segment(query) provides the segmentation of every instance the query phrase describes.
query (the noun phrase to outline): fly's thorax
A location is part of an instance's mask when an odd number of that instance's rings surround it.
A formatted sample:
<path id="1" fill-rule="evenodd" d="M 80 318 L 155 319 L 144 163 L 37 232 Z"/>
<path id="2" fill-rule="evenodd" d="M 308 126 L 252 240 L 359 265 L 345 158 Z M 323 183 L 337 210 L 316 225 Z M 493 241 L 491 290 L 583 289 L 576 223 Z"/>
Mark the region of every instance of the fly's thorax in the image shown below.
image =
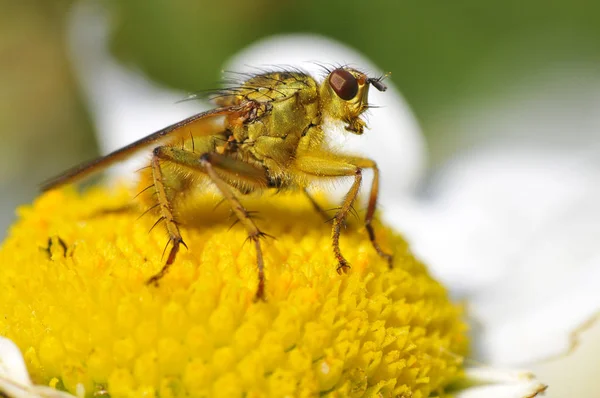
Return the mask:
<path id="1" fill-rule="evenodd" d="M 293 159 L 302 136 L 316 120 L 319 120 L 318 87 L 314 79 L 304 74 L 279 72 L 255 76 L 238 89 L 240 113 L 229 118 L 227 123 L 232 142 L 224 151 L 229 153 L 236 152 L 260 162 L 268 168 L 286 167 Z"/>
<path id="2" fill-rule="evenodd" d="M 322 114 L 324 120 L 339 121 L 345 124 L 345 129 L 350 132 L 359 135 L 363 133 L 366 124 L 360 117 L 363 112 L 368 108 L 368 100 L 369 80 L 365 74 L 356 70 L 349 68 L 342 68 L 331 71 L 320 87 L 320 101 Z"/>
<path id="3" fill-rule="evenodd" d="M 272 110 L 262 117 L 241 127 L 245 131 L 239 132 L 245 135 L 248 150 L 258 159 L 271 159 L 281 165 L 288 164 L 293 158 L 300 140 L 319 113 L 316 100 L 311 103 L 300 103 L 300 96 L 292 96 L 283 100 L 272 102 Z"/>

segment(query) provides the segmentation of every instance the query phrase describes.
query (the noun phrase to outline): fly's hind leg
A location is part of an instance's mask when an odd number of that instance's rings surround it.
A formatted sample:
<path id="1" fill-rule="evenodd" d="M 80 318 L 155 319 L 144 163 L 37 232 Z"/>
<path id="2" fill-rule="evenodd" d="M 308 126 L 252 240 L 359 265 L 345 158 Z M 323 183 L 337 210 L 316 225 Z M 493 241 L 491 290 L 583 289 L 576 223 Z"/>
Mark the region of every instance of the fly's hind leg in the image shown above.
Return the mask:
<path id="1" fill-rule="evenodd" d="M 265 170 L 242 161 L 215 153 L 209 153 L 199 154 L 173 147 L 162 146 L 155 149 L 154 154 L 156 158 L 175 163 L 207 174 L 213 183 L 230 205 L 232 210 L 248 232 L 248 239 L 254 243 L 257 258 L 258 280 L 258 286 L 256 294 L 256 299 L 264 299 L 265 278 L 264 273 L 264 264 L 260 242 L 260 238 L 266 236 L 259 229 L 233 192 L 232 185 L 237 182 L 244 186 L 253 189 L 266 188 L 268 180 Z M 166 264 L 164 270 L 169 269 Z"/>

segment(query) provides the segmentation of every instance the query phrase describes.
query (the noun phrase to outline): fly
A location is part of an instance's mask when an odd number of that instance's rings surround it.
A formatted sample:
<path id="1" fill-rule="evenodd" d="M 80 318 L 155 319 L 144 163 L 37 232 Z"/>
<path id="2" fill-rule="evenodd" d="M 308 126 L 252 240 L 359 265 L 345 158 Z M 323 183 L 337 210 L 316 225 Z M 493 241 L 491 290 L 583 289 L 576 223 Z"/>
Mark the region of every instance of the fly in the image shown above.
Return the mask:
<path id="1" fill-rule="evenodd" d="M 379 171 L 375 162 L 368 158 L 341 153 L 328 144 L 326 127 L 332 124 L 341 126 L 351 134 L 362 135 L 366 124 L 361 116 L 368 108 L 368 93 L 370 85 L 381 92 L 387 90 L 381 78 L 371 78 L 360 71 L 349 67 L 340 67 L 329 71 L 321 83 L 302 71 L 274 71 L 251 76 L 242 84 L 222 90 L 213 98 L 217 108 L 200 113 L 158 131 L 107 155 L 79 165 L 48 181 L 41 187 L 44 191 L 77 181 L 143 150 L 153 150 L 147 171 L 150 184 L 146 189 L 152 191 L 152 204 L 158 216 L 157 224 L 163 224 L 168 234 L 170 250 L 162 269 L 147 282 L 155 284 L 166 274 L 176 258 L 181 245 L 185 246 L 175 214 L 178 194 L 191 190 L 200 179 L 208 179 L 230 206 L 255 248 L 258 277 L 257 299 L 265 299 L 265 279 L 261 240 L 266 234 L 261 231 L 240 201 L 240 196 L 273 188 L 302 190 L 317 210 L 324 213 L 306 189 L 320 179 L 353 177 L 354 181 L 332 220 L 332 246 L 339 274 L 348 272 L 351 266 L 340 250 L 339 241 L 341 228 L 357 197 L 365 169 L 373 170 L 374 175 L 364 222 L 372 245 L 378 254 L 392 266 L 392 255 L 382 250 L 376 238 L 372 223 L 376 208 L 379 186 Z"/>

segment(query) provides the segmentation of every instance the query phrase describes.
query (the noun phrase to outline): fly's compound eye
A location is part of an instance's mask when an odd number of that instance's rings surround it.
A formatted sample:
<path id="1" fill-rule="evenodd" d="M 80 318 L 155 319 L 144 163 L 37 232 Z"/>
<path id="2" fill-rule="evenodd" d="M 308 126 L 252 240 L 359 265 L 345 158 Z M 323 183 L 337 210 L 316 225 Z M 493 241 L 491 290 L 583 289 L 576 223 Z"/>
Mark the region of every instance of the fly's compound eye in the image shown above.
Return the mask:
<path id="1" fill-rule="evenodd" d="M 358 92 L 359 87 L 357 79 L 349 72 L 343 69 L 337 69 L 332 71 L 329 78 L 329 82 L 331 86 L 337 95 L 342 99 L 348 101 L 355 97 Z"/>

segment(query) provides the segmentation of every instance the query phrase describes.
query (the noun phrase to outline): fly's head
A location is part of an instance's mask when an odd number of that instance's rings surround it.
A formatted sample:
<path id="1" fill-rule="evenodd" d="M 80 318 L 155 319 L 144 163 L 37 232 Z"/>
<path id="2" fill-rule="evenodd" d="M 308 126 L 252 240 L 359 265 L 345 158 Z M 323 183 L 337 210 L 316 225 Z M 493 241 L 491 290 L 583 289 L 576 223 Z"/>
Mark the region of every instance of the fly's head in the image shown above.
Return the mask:
<path id="1" fill-rule="evenodd" d="M 350 132 L 359 135 L 363 133 L 366 123 L 360 116 L 369 107 L 368 102 L 368 96 L 369 86 L 372 85 L 379 91 L 384 91 L 388 88 L 381 82 L 382 78 L 370 78 L 365 74 L 357 70 L 347 67 L 341 67 L 330 72 L 322 84 L 320 89 L 321 95 L 323 117 L 341 121 L 346 124 L 345 129 Z"/>

